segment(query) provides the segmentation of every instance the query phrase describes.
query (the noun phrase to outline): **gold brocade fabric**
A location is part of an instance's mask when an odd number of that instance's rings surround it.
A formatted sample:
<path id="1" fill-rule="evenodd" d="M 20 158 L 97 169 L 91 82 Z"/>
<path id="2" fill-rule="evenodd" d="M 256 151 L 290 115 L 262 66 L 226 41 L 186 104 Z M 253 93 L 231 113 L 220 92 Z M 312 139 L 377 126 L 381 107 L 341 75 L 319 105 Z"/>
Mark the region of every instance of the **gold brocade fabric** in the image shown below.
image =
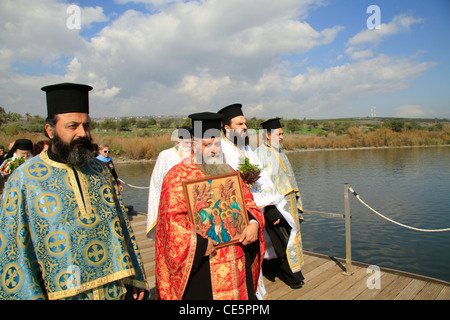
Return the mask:
<path id="1" fill-rule="evenodd" d="M 290 213 L 295 224 L 293 229 L 291 231 L 291 236 L 286 250 L 288 261 L 292 271 L 296 272 L 300 271 L 303 264 L 304 264 L 302 242 L 298 210 L 304 212 L 298 185 L 291 164 L 283 151 L 272 147 L 264 143 L 256 149 L 256 153 L 263 166 L 267 171 L 278 191 L 283 194 L 287 203 L 284 209 Z"/>
<path id="2" fill-rule="evenodd" d="M 0 216 L 0 299 L 41 299 L 88 298 L 115 299 L 124 293 L 123 283 L 143 288 L 147 287 L 144 270 L 138 247 L 116 184 L 106 165 L 95 159 L 80 167 L 73 167 L 50 160 L 45 152 L 33 158 L 15 170 L 8 180 L 3 194 Z M 102 288 L 102 295 L 92 295 L 96 288 Z"/>
<path id="3" fill-rule="evenodd" d="M 183 194 L 182 182 L 202 178 L 206 175 L 197 166 L 191 164 L 187 160 L 173 167 L 164 178 L 161 195 L 155 241 L 156 251 L 156 270 L 157 298 L 164 300 L 178 300 L 182 299 L 191 271 L 196 249 L 196 235 L 193 226 L 188 217 L 186 204 Z M 236 244 L 217 249 L 214 255 L 210 256 L 210 267 L 213 298 L 230 300 L 237 299 L 247 299 L 247 290 L 245 278 L 245 258 L 242 245 Z M 264 225 L 264 218 L 254 202 L 251 193 L 245 184 L 241 181 L 247 210 L 259 222 L 259 252 L 252 263 L 252 270 L 254 289 L 257 287 L 260 269 L 265 250 L 262 232 Z"/>

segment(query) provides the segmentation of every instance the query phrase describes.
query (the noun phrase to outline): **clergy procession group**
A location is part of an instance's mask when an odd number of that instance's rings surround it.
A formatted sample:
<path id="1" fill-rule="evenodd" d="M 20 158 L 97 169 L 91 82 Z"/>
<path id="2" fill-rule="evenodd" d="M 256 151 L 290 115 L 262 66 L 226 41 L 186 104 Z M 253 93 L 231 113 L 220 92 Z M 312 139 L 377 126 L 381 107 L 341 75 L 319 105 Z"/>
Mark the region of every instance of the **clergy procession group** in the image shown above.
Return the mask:
<path id="1" fill-rule="evenodd" d="M 253 151 L 250 146 L 245 116 L 240 103 L 189 115 L 193 126 L 176 129 L 175 147 L 160 152 L 150 179 L 147 220 L 147 241 L 155 241 L 155 298 L 163 300 L 253 300 L 271 298 L 264 288 L 264 281 L 273 281 L 278 278 L 294 289 L 301 289 L 304 278 L 301 271 L 303 262 L 300 226 L 302 206 L 299 190 L 292 167 L 282 149 L 283 131 L 279 118 L 273 118 L 261 123 L 263 143 Z M 62 83 L 44 87 L 48 114 L 44 130 L 51 144 L 48 148 L 8 172 L 0 206 L 0 299 L 94 299 L 99 300 L 122 299 L 146 299 L 149 291 L 143 263 L 121 194 L 122 189 L 114 172 L 94 155 L 89 113 L 89 93 L 93 88 L 84 84 Z M 191 182 L 208 181 L 230 175 L 236 176 L 237 185 L 225 185 L 217 196 L 221 198 L 240 196 L 244 213 L 235 203 L 226 215 L 220 214 L 224 204 L 212 201 L 213 190 L 202 189 L 192 196 L 196 199 L 193 207 L 185 184 Z M 24 156 L 22 149 L 30 148 L 29 141 L 16 141 L 2 167 L 9 168 L 9 163 Z M 192 218 L 192 210 L 199 214 L 198 222 Z M 248 166 L 254 171 L 246 176 Z M 197 223 L 204 232 L 198 232 Z"/>

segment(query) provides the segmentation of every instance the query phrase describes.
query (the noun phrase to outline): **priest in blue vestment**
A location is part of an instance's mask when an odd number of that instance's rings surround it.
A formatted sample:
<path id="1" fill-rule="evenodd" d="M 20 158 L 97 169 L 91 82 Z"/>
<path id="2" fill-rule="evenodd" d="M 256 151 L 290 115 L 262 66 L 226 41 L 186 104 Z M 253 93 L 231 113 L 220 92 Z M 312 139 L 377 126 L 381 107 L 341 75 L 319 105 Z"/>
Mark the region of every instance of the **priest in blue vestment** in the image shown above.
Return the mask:
<path id="1" fill-rule="evenodd" d="M 141 300 L 148 288 L 141 256 L 116 182 L 106 165 L 93 157 L 91 140 L 88 93 L 93 87 L 78 84 L 64 83 L 41 88 L 46 92 L 48 115 L 44 131 L 52 143 L 51 148 L 28 161 L 13 172 L 5 186 L 0 209 L 0 299 L 95 299 L 100 300 L 123 299 L 126 295 Z"/>

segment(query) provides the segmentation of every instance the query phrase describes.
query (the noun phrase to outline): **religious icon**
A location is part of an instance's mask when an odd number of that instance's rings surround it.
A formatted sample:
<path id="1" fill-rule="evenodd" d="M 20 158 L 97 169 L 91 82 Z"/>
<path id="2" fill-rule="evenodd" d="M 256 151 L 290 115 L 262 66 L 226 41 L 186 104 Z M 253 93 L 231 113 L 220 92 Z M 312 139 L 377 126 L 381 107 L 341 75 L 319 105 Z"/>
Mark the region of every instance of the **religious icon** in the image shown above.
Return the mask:
<path id="1" fill-rule="evenodd" d="M 239 173 L 235 172 L 229 174 L 221 175 L 183 182 L 183 188 L 188 210 L 188 215 L 190 220 L 194 225 L 196 232 L 205 237 L 209 237 L 218 243 L 217 248 L 231 244 L 237 243 L 242 232 L 249 222 L 239 178 Z"/>

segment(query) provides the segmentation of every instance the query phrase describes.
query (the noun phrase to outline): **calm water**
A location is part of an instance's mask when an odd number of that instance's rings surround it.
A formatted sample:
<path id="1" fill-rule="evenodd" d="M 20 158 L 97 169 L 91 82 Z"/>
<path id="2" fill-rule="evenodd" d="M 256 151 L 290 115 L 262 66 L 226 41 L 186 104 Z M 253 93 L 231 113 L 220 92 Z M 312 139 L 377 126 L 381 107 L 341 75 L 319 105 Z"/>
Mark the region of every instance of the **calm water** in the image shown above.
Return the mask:
<path id="1" fill-rule="evenodd" d="M 424 229 L 450 228 L 450 147 L 432 148 L 415 148 L 302 152 L 293 152 L 288 154 L 300 186 L 304 206 L 306 210 L 340 213 L 344 214 L 344 183 L 348 182 L 366 203 L 382 214 L 394 220 L 407 225 Z M 397 269 L 450 281 L 450 232 L 420 232 L 404 228 L 391 223 L 374 214 L 350 194 L 350 206 L 352 217 L 352 260 Z M 343 219 L 305 215 L 305 220 L 301 226 L 304 250 L 345 258 L 345 231 Z M 119 177 L 126 182 L 135 186 L 148 187 L 154 162 L 151 163 L 125 164 L 116 165 Z M 133 205 L 135 210 L 147 212 L 148 189 L 137 189 L 124 186 L 124 203 Z"/>

